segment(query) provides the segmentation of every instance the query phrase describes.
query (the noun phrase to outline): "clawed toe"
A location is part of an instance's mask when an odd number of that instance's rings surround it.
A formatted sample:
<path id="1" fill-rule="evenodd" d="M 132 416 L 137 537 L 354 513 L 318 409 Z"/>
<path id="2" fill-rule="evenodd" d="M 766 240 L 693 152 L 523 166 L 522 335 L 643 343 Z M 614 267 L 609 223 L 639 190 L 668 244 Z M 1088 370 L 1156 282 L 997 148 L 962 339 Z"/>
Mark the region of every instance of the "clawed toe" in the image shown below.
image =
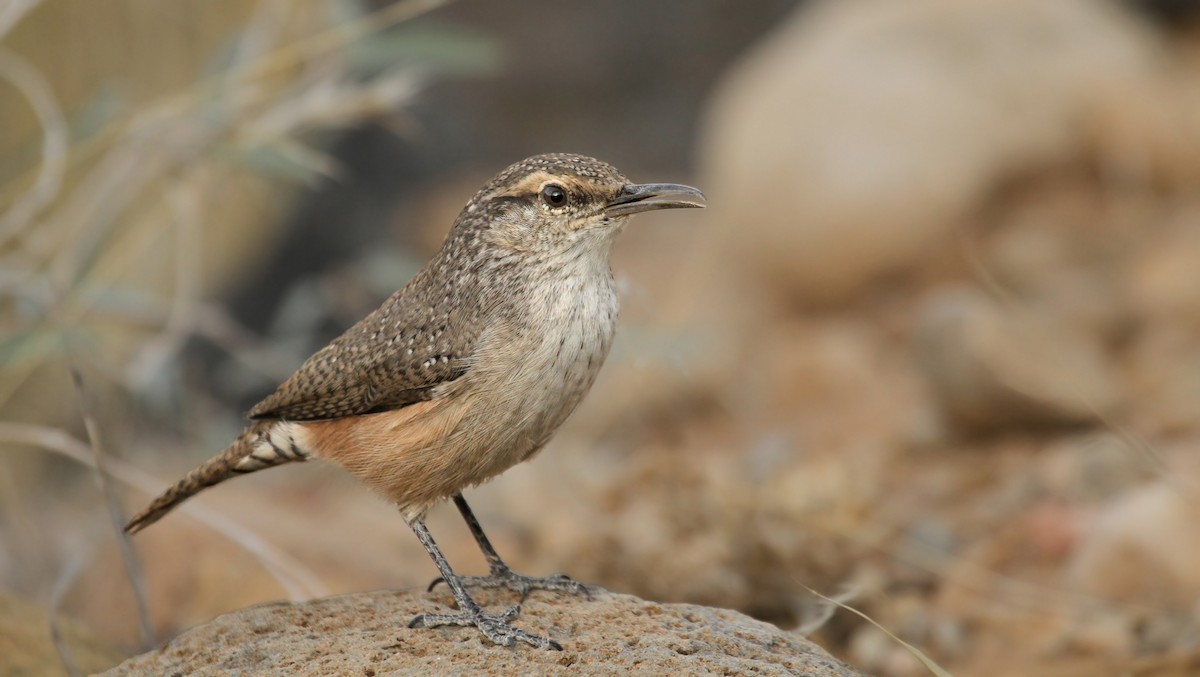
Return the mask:
<path id="1" fill-rule="evenodd" d="M 520 615 L 520 605 L 514 605 L 500 615 L 490 615 L 477 608 L 471 611 L 443 614 L 418 614 L 409 623 L 409 628 L 430 628 L 442 626 L 474 626 L 492 643 L 504 646 L 513 646 L 517 640 L 541 649 L 562 650 L 562 645 L 552 640 L 532 634 L 508 624 Z"/>
<path id="2" fill-rule="evenodd" d="M 519 574 L 506 569 L 486 576 L 460 577 L 463 587 L 489 589 L 506 588 L 520 594 L 523 600 L 532 590 L 544 590 L 579 595 L 591 600 L 591 589 L 586 585 L 560 573 L 545 577 L 531 577 Z M 444 579 L 440 577 L 431 582 L 426 591 L 431 591 L 440 583 L 445 583 Z"/>
<path id="3" fill-rule="evenodd" d="M 589 586 L 581 582 L 573 580 L 567 575 L 559 573 L 545 578 L 537 579 L 530 579 L 531 584 L 529 588 L 565 592 L 570 594 L 581 595 L 590 600 L 592 596 L 591 590 Z"/>

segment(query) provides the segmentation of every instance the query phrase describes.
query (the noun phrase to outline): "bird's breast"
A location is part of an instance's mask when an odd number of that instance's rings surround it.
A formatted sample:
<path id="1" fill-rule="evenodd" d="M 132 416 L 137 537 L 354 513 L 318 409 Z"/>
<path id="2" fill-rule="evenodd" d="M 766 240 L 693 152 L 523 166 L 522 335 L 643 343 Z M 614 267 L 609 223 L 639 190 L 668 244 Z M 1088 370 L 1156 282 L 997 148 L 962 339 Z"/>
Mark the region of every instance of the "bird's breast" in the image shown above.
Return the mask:
<path id="1" fill-rule="evenodd" d="M 463 424 L 474 426 L 498 471 L 524 459 L 540 449 L 577 406 L 591 386 L 611 347 L 619 308 L 612 279 L 606 264 L 602 271 L 542 279 L 525 298 L 515 298 L 511 310 L 497 315 L 484 334 L 463 386 L 474 391 L 475 406 Z"/>

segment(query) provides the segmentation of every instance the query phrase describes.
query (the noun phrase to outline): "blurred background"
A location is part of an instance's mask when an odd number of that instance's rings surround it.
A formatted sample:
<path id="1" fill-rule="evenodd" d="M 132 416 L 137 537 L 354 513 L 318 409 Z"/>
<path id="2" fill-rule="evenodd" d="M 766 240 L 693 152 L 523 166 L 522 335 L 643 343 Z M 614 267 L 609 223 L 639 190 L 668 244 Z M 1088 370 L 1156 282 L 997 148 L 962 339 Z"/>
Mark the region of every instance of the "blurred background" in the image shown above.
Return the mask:
<path id="1" fill-rule="evenodd" d="M 0 16 L 0 673 L 45 674 L 101 669 L 217 614 L 263 601 L 426 584 L 436 571 L 394 510 L 337 470 L 314 463 L 262 473 L 211 489 L 122 549 L 111 511 L 126 515 L 238 433 L 242 414 L 310 354 L 399 288 L 436 248 L 460 208 L 484 180 L 513 161 L 544 151 L 589 153 L 616 165 L 635 181 L 692 182 L 709 194 L 707 211 L 642 216 L 624 234 L 612 257 L 624 304 L 616 345 L 595 389 L 542 456 L 467 494 L 500 552 L 519 572 L 562 572 L 622 593 L 733 608 L 812 637 L 837 656 L 877 675 L 926 674 L 916 659 L 874 625 L 814 598 L 808 587 L 854 606 L 955 673 L 977 675 L 1195 674 L 1200 662 L 1200 14 L 1194 2 L 1093 0 L 709 1 L 512 2 L 7 0 Z M 434 510 L 429 524 L 460 573 L 487 570 L 454 509 Z"/>

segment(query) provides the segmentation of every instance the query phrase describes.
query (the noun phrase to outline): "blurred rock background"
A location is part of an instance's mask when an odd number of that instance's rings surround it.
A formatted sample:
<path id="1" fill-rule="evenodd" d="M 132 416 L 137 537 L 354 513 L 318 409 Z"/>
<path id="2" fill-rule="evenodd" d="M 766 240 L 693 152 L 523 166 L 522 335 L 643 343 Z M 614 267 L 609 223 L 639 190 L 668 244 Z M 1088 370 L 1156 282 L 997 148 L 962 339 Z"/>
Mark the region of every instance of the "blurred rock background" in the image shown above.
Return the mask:
<path id="1" fill-rule="evenodd" d="M 116 497 L 127 512 L 236 434 L 240 414 L 308 355 L 402 284 L 437 246 L 457 211 L 482 180 L 515 159 L 552 149 L 598 155 L 637 179 L 695 182 L 710 195 L 705 213 L 644 216 L 623 235 L 613 258 L 625 302 L 619 339 L 596 389 L 543 456 L 472 492 L 472 501 L 501 552 L 522 572 L 558 572 L 646 598 L 727 606 L 811 635 L 836 655 L 878 675 L 924 674 L 919 662 L 875 627 L 844 611 L 832 613 L 805 588 L 840 597 L 958 674 L 1187 674 L 1200 668 L 1200 506 L 1200 18 L 1191 3 L 1086 0 L 598 3 L 184 2 L 19 0 L 0 7 L 0 548 L 3 613 L 58 626 L 59 645 L 83 671 L 144 646 L 133 592 L 94 471 L 92 446 L 102 446 Z M 136 540 L 144 597 L 158 638 L 255 601 L 427 583 L 435 571 L 393 511 L 337 471 L 314 464 L 255 475 L 214 489 Z M 461 572 L 485 568 L 453 509 L 436 510 L 430 524 Z M 60 665 L 47 632 L 43 667 Z"/>

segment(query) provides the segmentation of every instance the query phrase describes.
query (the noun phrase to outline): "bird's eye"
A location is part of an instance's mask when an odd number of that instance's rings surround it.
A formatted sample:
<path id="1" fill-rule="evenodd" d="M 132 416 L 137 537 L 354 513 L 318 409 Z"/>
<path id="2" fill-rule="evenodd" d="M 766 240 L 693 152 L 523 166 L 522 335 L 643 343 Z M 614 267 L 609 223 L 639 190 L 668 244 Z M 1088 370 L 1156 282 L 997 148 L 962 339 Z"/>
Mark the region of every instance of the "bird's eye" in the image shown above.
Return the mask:
<path id="1" fill-rule="evenodd" d="M 556 184 L 548 184 L 542 188 L 540 195 L 544 203 L 553 208 L 561 207 L 567 203 L 567 194 L 564 188 Z"/>

